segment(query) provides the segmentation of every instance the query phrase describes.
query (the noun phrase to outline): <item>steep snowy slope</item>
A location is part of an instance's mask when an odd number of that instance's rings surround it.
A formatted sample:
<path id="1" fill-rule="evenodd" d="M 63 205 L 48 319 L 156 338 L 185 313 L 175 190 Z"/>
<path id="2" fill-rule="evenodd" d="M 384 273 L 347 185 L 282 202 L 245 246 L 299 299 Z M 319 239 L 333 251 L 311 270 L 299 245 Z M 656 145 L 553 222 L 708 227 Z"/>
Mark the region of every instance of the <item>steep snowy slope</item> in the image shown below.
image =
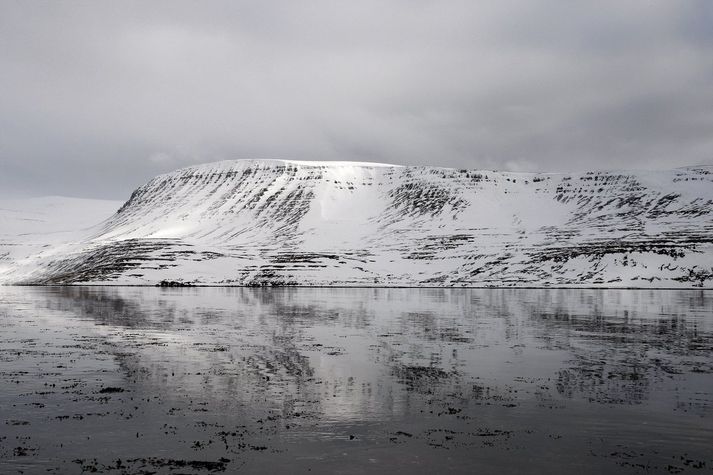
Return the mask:
<path id="1" fill-rule="evenodd" d="M 60 244 L 0 270 L 0 283 L 78 283 L 155 284 L 163 280 L 222 285 L 537 286 L 713 287 L 713 168 L 703 167 L 657 172 L 591 172 L 577 175 L 509 173 L 424 167 L 404 167 L 366 163 L 270 161 L 245 160 L 213 163 L 184 169 L 158 177 L 136 190 L 118 212 L 79 239 Z"/>

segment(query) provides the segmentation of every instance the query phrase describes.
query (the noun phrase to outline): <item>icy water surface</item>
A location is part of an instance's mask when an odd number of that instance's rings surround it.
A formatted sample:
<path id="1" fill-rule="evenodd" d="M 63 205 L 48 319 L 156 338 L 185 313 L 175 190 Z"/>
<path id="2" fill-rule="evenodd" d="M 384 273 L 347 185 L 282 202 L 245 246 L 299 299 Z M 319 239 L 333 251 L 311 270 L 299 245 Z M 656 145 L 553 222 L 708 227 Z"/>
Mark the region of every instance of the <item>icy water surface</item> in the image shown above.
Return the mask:
<path id="1" fill-rule="evenodd" d="M 231 288 L 178 289 L 97 287 L 41 288 L 0 288 L 0 473 L 425 473 L 713 473 L 713 292 L 700 291 L 349 289 Z"/>

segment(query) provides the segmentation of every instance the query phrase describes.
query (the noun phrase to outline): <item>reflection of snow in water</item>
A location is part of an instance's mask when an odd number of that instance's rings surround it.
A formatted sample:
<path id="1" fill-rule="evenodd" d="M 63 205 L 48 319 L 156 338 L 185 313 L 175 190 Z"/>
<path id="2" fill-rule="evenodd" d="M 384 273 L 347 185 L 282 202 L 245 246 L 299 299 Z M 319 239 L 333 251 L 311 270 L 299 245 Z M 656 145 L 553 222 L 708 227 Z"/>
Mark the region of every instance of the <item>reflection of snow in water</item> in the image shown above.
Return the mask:
<path id="1" fill-rule="evenodd" d="M 220 456 L 222 448 L 206 441 L 226 439 L 239 454 L 253 446 L 306 451 L 319 450 L 312 440 L 336 445 L 351 440 L 409 448 L 411 456 L 430 448 L 504 447 L 537 460 L 542 448 L 528 439 L 528 431 L 548 431 L 555 452 L 577 454 L 594 449 L 581 433 L 584 426 L 615 444 L 631 444 L 654 429 L 636 426 L 643 417 L 659 434 L 669 434 L 658 454 L 673 454 L 685 437 L 689 454 L 702 449 L 711 432 L 704 426 L 713 406 L 710 388 L 713 295 L 698 291 L 488 290 L 223 288 L 185 289 L 72 287 L 64 288 L 0 288 L 0 313 L 4 327 L 0 355 L 8 370 L 2 373 L 5 385 L 3 407 L 19 407 L 5 419 L 22 421 L 25 404 L 45 403 L 25 425 L 7 425 L 18 434 L 42 425 L 64 431 L 79 413 L 89 425 L 95 412 L 112 431 L 139 433 L 167 451 L 179 453 L 197 439 L 200 454 Z M 88 436 L 98 443 L 119 443 L 90 424 Z M 37 445 L 48 459 L 58 459 L 50 445 Z M 130 454 L 147 441 L 119 444 Z M 72 388 L 42 393 L 46 382 Z M 465 453 L 456 452 L 455 459 L 467 465 L 475 462 Z M 221 435 L 221 431 L 243 426 L 244 435 Z M 126 391 L 101 394 L 102 387 L 118 387 Z M 66 441 L 67 450 L 82 451 Z M 153 434 L 151 427 L 167 427 Z"/>

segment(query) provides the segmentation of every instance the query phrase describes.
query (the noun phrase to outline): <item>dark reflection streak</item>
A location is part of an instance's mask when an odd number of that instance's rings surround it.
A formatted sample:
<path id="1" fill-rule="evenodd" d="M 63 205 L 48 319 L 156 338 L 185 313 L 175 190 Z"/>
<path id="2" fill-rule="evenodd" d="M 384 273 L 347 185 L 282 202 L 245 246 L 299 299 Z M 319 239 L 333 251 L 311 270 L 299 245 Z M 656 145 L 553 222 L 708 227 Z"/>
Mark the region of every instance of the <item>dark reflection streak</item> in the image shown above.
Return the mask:
<path id="1" fill-rule="evenodd" d="M 39 294 L 46 291 L 51 294 L 45 298 L 36 300 L 45 303 L 47 308 L 73 314 L 80 318 L 94 320 L 97 324 L 131 328 L 169 328 L 173 320 L 175 309 L 169 306 L 165 307 L 163 302 L 159 300 L 157 305 L 161 308 L 160 312 L 165 320 L 157 321 L 153 316 L 158 312 L 154 311 L 150 313 L 146 311 L 146 303 L 129 295 L 125 295 L 119 288 L 69 287 L 54 287 L 40 290 L 31 289 Z"/>

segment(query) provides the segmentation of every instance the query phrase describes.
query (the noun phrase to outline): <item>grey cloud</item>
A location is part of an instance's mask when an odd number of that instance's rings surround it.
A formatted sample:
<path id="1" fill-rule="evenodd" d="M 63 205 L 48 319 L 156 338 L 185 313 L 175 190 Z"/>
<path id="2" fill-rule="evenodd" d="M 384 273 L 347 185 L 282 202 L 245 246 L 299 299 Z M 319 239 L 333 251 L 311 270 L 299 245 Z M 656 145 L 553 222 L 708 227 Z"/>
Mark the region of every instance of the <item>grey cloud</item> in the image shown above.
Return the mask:
<path id="1" fill-rule="evenodd" d="M 621 1 L 573 2 L 559 0 L 474 2 L 456 1 L 335 2 L 326 0 L 303 2 L 164 1 L 144 2 L 1 2 L 0 15 L 0 195 L 58 194 L 120 198 L 155 174 L 193 163 L 230 158 L 282 158 L 324 160 L 369 160 L 406 164 L 544 171 L 574 171 L 595 168 L 663 168 L 713 162 L 713 34 L 709 28 L 713 7 L 710 1 Z"/>

